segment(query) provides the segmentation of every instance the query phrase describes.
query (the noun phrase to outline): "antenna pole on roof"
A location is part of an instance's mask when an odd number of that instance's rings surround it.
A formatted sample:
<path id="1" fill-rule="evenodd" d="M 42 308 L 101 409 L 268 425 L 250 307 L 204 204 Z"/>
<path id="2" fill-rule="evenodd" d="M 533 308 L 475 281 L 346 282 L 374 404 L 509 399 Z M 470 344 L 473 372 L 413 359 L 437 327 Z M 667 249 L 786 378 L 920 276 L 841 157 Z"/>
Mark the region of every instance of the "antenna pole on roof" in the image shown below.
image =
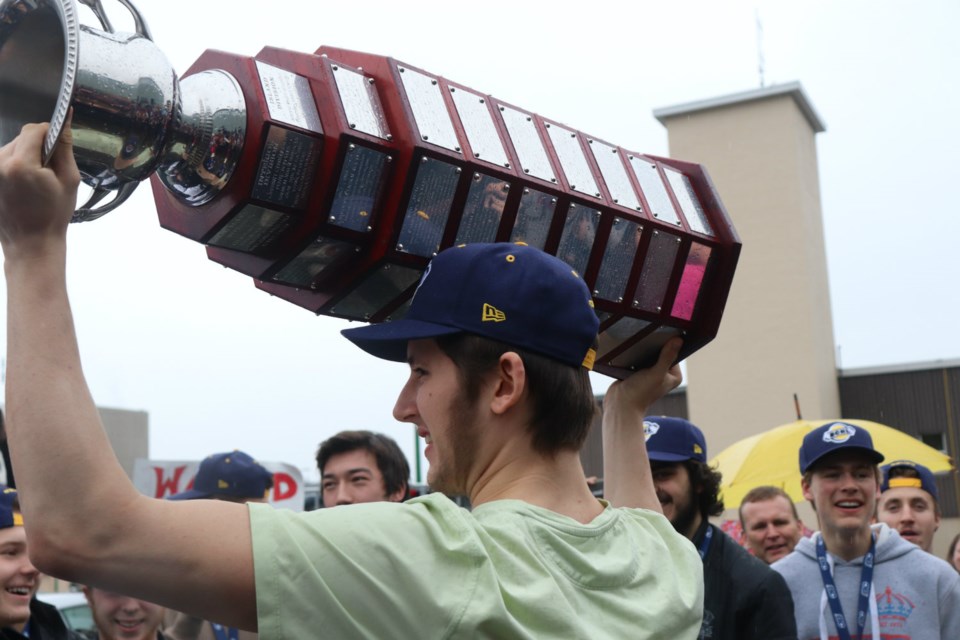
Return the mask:
<path id="1" fill-rule="evenodd" d="M 765 87 L 765 64 L 763 48 L 763 29 L 759 9 L 755 9 L 757 40 L 757 50 L 758 64 L 759 82 L 761 88 Z"/>

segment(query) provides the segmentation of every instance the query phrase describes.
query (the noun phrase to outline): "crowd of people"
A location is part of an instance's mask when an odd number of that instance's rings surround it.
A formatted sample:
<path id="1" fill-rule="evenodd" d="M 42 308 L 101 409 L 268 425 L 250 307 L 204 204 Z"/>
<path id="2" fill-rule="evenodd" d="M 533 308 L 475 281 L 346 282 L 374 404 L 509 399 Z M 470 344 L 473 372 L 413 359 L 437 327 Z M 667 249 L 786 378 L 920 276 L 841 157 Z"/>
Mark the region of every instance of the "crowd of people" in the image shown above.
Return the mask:
<path id="1" fill-rule="evenodd" d="M 667 341 L 656 364 L 610 386 L 603 407 L 604 500 L 597 500 L 586 482 L 578 454 L 597 410 L 588 375 L 596 355 L 599 322 L 586 284 L 566 263 L 537 249 L 517 244 L 474 244 L 452 248 L 434 257 L 403 319 L 343 331 L 346 337 L 372 356 L 407 364 L 410 374 L 393 407 L 396 420 L 414 424 L 425 442 L 432 493 L 405 501 L 410 471 L 395 442 L 373 432 L 344 432 L 320 444 L 317 454 L 325 508 L 302 515 L 264 503 L 272 478 L 251 456 L 237 450 L 205 458 L 191 490 L 164 501 L 139 495 L 113 455 L 83 376 L 66 288 L 66 229 L 75 205 L 79 177 L 67 133 L 46 167 L 39 158 L 46 125 L 28 125 L 17 139 L 0 149 L 0 232 L 8 291 L 7 431 L 18 490 L 0 493 L 0 635 L 40 639 L 73 637 L 53 611 L 34 598 L 41 571 L 83 585 L 101 638 L 279 638 L 455 638 L 874 639 L 945 640 L 960 637 L 960 573 L 928 551 L 941 516 L 930 471 L 909 461 L 884 462 L 867 431 L 839 421 L 809 432 L 798 451 L 803 495 L 817 514 L 818 532 L 806 538 L 792 501 L 778 488 L 757 488 L 739 506 L 747 549 L 708 521 L 723 510 L 719 473 L 709 465 L 703 431 L 685 419 L 647 416 L 651 405 L 680 382 L 678 338 Z M 473 508 L 460 508 L 447 495 L 466 495 Z"/>

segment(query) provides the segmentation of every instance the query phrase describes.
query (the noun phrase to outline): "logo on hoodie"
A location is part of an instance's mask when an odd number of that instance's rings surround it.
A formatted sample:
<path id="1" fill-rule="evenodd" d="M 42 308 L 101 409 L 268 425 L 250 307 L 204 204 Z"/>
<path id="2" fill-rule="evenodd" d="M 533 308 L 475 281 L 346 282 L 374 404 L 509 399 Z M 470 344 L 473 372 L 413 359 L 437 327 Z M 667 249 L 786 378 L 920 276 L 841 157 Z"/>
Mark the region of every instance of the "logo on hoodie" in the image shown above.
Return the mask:
<path id="1" fill-rule="evenodd" d="M 887 586 L 884 592 L 877 596 L 878 614 L 881 621 L 881 627 L 888 630 L 892 631 L 899 628 L 901 629 L 906 625 L 907 620 L 914 610 L 916 606 L 906 595 L 893 592 L 890 586 Z"/>

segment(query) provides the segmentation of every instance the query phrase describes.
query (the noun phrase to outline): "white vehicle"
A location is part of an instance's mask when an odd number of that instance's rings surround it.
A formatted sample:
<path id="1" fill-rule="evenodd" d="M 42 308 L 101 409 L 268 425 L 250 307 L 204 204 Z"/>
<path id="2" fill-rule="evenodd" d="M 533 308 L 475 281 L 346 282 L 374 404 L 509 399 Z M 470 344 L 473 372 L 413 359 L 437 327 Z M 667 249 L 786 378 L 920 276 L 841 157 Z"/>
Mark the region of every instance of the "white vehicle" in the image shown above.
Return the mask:
<path id="1" fill-rule="evenodd" d="M 37 593 L 37 599 L 56 607 L 60 613 L 67 627 L 78 632 L 94 631 L 93 617 L 86 598 L 82 592 L 53 592 Z"/>

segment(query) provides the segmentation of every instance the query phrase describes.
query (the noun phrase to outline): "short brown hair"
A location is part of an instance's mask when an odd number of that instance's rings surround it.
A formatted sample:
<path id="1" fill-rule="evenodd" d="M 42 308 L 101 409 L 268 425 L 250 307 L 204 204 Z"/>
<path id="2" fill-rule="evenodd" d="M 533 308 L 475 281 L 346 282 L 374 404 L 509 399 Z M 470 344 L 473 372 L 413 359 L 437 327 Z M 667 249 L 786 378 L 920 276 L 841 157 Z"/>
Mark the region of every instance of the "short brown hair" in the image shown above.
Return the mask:
<path id="1" fill-rule="evenodd" d="M 781 488 L 769 485 L 764 485 L 753 488 L 746 494 L 742 500 L 738 510 L 741 527 L 745 528 L 743 516 L 743 508 L 744 504 L 766 501 L 781 497 L 786 499 L 790 506 L 794 519 L 799 521 L 800 519 L 794 502 L 786 492 Z"/>
<path id="2" fill-rule="evenodd" d="M 597 407 L 586 368 L 567 365 L 545 356 L 518 349 L 496 341 L 466 333 L 438 337 L 436 341 L 442 352 L 454 362 L 467 400 L 472 403 L 477 399 L 485 376 L 494 369 L 504 353 L 515 352 L 523 361 L 531 403 L 531 415 L 529 427 L 533 448 L 541 454 L 552 455 L 563 450 L 578 451 L 585 440 L 597 411 Z"/>
<path id="3" fill-rule="evenodd" d="M 390 495 L 400 491 L 406 494 L 410 475 L 410 469 L 406 457 L 393 439 L 385 435 L 365 430 L 349 430 L 339 432 L 321 443 L 316 454 L 317 463 L 321 476 L 328 460 L 333 456 L 360 449 L 370 452 L 374 457 L 384 481 L 385 494 Z"/>

